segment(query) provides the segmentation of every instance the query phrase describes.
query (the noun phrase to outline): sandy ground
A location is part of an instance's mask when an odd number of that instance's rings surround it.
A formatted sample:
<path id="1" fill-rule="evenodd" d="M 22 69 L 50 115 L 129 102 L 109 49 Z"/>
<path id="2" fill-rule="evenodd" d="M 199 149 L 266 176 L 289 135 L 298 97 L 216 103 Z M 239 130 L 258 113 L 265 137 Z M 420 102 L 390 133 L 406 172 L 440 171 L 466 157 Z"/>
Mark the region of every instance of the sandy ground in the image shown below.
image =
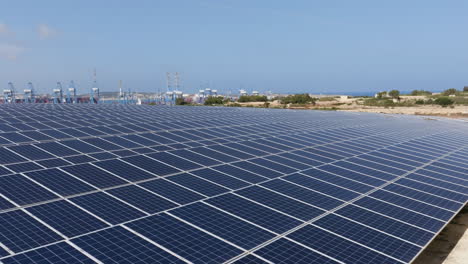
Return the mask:
<path id="1" fill-rule="evenodd" d="M 443 107 L 435 105 L 427 105 L 407 107 L 389 107 L 391 108 L 377 107 L 365 106 L 355 103 L 356 99 L 343 99 L 345 100 L 331 101 L 318 101 L 315 106 L 311 105 L 304 108 L 309 109 L 334 108 L 340 111 L 363 112 L 394 114 L 420 115 L 437 116 L 456 118 L 468 118 L 468 106 L 459 105 L 452 107 Z M 241 105 L 262 106 L 264 102 L 250 102 L 248 103 L 240 103 Z M 274 102 L 270 102 L 270 107 L 282 107 L 283 105 L 276 101 Z M 290 107 L 292 108 L 303 109 L 304 107 Z M 338 103 L 342 103 L 342 105 L 335 105 Z"/>
<path id="2" fill-rule="evenodd" d="M 441 232 L 413 263 L 414 264 L 468 264 L 468 258 L 468 206 L 467 205 Z"/>
<path id="3" fill-rule="evenodd" d="M 343 111 L 364 112 L 382 113 L 393 114 L 423 115 L 444 116 L 454 118 L 468 118 L 468 106 L 456 106 L 453 108 L 448 107 L 444 108 L 439 106 L 426 106 L 404 107 L 385 108 L 381 107 L 371 107 L 359 106 L 361 107 L 349 108 L 338 108 Z"/>

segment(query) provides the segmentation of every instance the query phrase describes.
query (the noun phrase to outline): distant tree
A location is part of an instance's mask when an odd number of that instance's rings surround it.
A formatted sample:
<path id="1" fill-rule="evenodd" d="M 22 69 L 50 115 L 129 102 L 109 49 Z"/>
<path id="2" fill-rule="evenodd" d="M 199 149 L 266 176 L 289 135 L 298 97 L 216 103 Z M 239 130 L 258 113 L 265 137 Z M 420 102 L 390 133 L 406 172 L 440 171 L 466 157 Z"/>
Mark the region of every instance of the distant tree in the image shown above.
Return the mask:
<path id="1" fill-rule="evenodd" d="M 442 92 L 442 94 L 446 96 L 450 95 L 454 95 L 458 93 L 458 90 L 454 88 L 449 88 L 451 89 L 448 89 Z"/>
<path id="2" fill-rule="evenodd" d="M 204 105 L 222 105 L 223 103 L 224 98 L 221 96 L 211 96 L 207 97 L 204 103 Z"/>
<path id="3" fill-rule="evenodd" d="M 434 103 L 443 106 L 441 107 L 446 107 L 450 105 L 454 104 L 454 101 L 452 100 L 448 97 L 440 97 L 436 99 L 435 98 Z"/>
<path id="4" fill-rule="evenodd" d="M 267 97 L 263 95 L 243 95 L 239 97 L 238 102 L 264 102 L 268 101 Z"/>
<path id="5" fill-rule="evenodd" d="M 185 101 L 184 98 L 176 98 L 176 103 L 175 101 L 176 105 L 185 105 L 189 103 Z"/>
<path id="6" fill-rule="evenodd" d="M 307 103 L 315 104 L 315 103 L 317 99 L 316 98 L 312 98 L 309 94 L 295 94 L 293 95 L 289 95 L 281 99 L 281 103 L 286 104 L 309 104 Z"/>
<path id="7" fill-rule="evenodd" d="M 377 98 L 378 99 L 382 99 L 386 97 L 388 93 L 385 91 L 381 92 L 377 93 L 376 99 Z"/>
<path id="8" fill-rule="evenodd" d="M 432 93 L 433 92 L 422 90 L 413 90 L 411 93 L 412 96 L 418 96 L 427 95 L 431 95 Z"/>
<path id="9" fill-rule="evenodd" d="M 464 87 L 463 91 L 466 92 L 468 92 L 468 86 L 464 86 Z"/>
<path id="10" fill-rule="evenodd" d="M 400 93 L 398 90 L 391 90 L 388 94 L 389 96 L 395 99 L 399 99 Z"/>

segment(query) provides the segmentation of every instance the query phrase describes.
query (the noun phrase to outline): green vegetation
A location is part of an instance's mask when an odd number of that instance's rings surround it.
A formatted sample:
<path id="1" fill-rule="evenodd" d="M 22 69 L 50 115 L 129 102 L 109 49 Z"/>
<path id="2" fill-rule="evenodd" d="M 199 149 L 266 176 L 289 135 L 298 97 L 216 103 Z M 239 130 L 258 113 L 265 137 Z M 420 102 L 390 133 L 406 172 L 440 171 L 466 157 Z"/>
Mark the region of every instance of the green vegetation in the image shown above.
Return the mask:
<path id="1" fill-rule="evenodd" d="M 463 92 L 468 92 L 468 86 L 464 86 Z"/>
<path id="2" fill-rule="evenodd" d="M 415 96 L 423 96 L 432 95 L 432 92 L 423 90 L 413 90 L 410 95 Z"/>
<path id="3" fill-rule="evenodd" d="M 315 104 L 315 103 L 317 99 L 316 98 L 312 98 L 309 94 L 295 94 L 293 95 L 289 95 L 285 97 L 280 99 L 282 104 Z"/>
<path id="4" fill-rule="evenodd" d="M 392 100 L 388 99 L 379 99 L 379 97 L 375 98 L 365 99 L 363 104 L 366 106 L 377 106 L 386 107 L 395 106 L 395 104 Z"/>
<path id="5" fill-rule="evenodd" d="M 451 89 L 448 89 L 442 92 L 442 95 L 447 96 L 452 95 L 456 95 L 460 92 L 458 90 L 454 88 L 449 88 Z"/>
<path id="6" fill-rule="evenodd" d="M 335 98 L 333 97 L 321 97 L 317 100 L 320 101 L 335 101 Z"/>
<path id="7" fill-rule="evenodd" d="M 222 105 L 224 102 L 224 98 L 221 96 L 210 96 L 205 100 L 204 105 Z"/>
<path id="8" fill-rule="evenodd" d="M 266 96 L 262 95 L 243 95 L 239 97 L 238 102 L 267 102 L 268 100 Z"/>
<path id="9" fill-rule="evenodd" d="M 189 103 L 184 100 L 184 98 L 176 98 L 175 104 L 178 105 L 188 105 Z"/>
<path id="10" fill-rule="evenodd" d="M 448 97 L 440 97 L 436 99 L 435 98 L 434 103 L 443 106 L 441 107 L 446 107 L 450 105 L 454 104 L 454 101 L 452 100 Z"/>
<path id="11" fill-rule="evenodd" d="M 400 91 L 396 90 L 390 90 L 392 91 L 388 92 L 388 95 L 394 99 L 398 99 L 399 101 Z"/>

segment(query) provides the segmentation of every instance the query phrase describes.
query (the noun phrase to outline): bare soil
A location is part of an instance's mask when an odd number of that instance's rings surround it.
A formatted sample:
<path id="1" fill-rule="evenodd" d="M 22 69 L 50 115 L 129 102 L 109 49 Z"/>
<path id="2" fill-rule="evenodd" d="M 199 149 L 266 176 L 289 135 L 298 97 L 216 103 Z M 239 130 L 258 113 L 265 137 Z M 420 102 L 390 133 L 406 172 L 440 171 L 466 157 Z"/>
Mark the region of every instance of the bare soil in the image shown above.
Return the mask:
<path id="1" fill-rule="evenodd" d="M 468 263 L 468 232 L 466 231 L 468 228 L 468 204 L 460 212 L 439 234 L 420 255 L 416 259 L 412 264 L 457 264 Z M 458 241 L 461 244 L 457 245 Z"/>

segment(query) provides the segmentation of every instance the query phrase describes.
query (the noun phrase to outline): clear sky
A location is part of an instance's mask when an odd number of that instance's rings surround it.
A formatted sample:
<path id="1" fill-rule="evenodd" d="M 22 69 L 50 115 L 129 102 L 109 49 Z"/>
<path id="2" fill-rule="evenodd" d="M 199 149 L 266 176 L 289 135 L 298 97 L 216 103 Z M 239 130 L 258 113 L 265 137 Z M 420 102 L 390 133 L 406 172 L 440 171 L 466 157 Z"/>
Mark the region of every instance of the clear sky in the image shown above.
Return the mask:
<path id="1" fill-rule="evenodd" d="M 468 83 L 468 1 L 412 0 L 370 1 L 256 0 L 168 0 L 126 0 L 78 0 L 0 0 L 0 88 L 4 89 L 9 81 L 14 82 L 18 90 L 23 90 L 29 80 L 41 91 L 50 91 L 58 80 L 65 84 L 74 79 L 80 92 L 87 92 L 92 84 L 92 70 L 96 68 L 101 91 L 117 90 L 118 80 L 123 79 L 124 86 L 139 91 L 156 91 L 164 87 L 165 72 L 181 72 L 183 91 L 194 92 L 207 83 L 213 88 L 233 92 L 240 89 L 280 92 L 310 92 L 314 93 L 372 91 L 391 89 L 409 90 L 416 89 L 440 90 L 452 87 L 461 88 Z"/>

